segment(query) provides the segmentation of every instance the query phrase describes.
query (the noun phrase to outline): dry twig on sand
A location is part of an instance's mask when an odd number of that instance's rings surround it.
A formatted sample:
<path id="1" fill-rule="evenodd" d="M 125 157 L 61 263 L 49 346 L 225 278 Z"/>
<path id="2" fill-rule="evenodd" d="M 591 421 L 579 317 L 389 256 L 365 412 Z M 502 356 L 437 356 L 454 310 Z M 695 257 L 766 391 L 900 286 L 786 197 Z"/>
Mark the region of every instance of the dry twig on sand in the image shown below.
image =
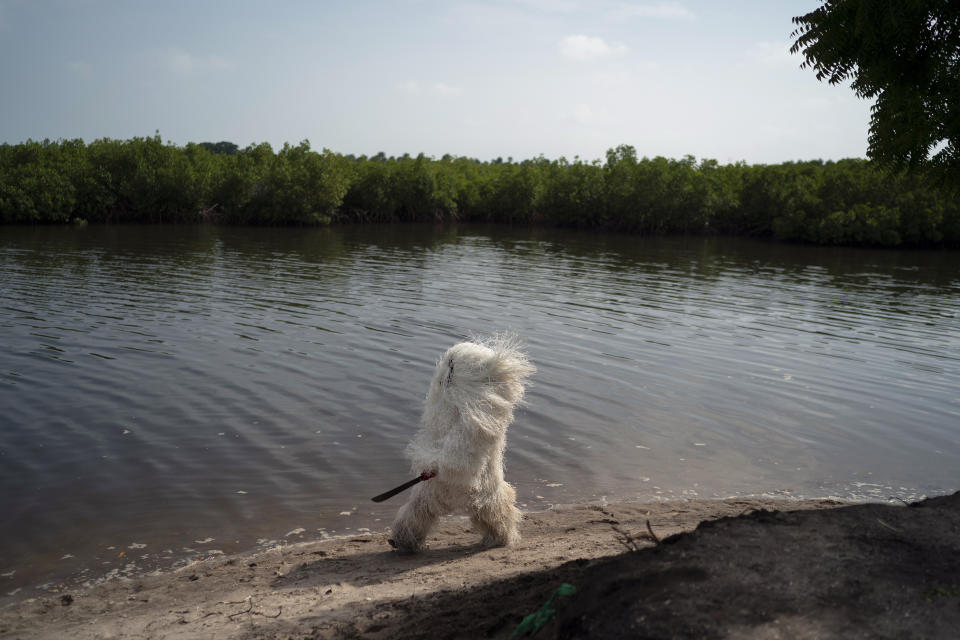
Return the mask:
<path id="1" fill-rule="evenodd" d="M 629 552 L 637 552 L 642 548 L 640 540 L 648 540 L 656 544 L 660 544 L 660 539 L 653 531 L 648 519 L 646 525 L 647 531 L 635 534 L 631 534 L 618 527 L 617 525 L 611 525 L 611 527 L 617 535 L 617 540 L 626 547 Z"/>
<path id="2" fill-rule="evenodd" d="M 244 610 L 240 611 L 228 615 L 228 618 L 232 620 L 236 616 L 245 614 L 258 615 L 268 618 L 278 618 L 282 613 L 282 606 L 278 606 L 278 612 L 273 615 L 268 615 L 261 611 L 254 611 L 252 603 L 252 595 L 246 599 L 248 607 Z"/>

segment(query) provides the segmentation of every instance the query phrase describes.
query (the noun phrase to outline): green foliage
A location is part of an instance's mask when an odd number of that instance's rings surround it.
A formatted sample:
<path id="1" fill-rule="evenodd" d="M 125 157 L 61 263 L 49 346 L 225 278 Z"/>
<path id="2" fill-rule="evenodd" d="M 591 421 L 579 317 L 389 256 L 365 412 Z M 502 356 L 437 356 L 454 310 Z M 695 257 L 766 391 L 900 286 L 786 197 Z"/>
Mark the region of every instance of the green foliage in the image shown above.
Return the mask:
<path id="1" fill-rule="evenodd" d="M 606 228 L 610 226 L 606 216 L 603 198 L 604 192 L 603 169 L 599 162 L 585 163 L 578 158 L 571 164 L 563 158 L 544 167 L 545 184 L 540 199 L 540 208 L 549 213 L 549 218 L 553 223 L 563 226 Z"/>
<path id="2" fill-rule="evenodd" d="M 791 52 L 801 52 L 805 58 L 802 67 L 813 67 L 818 79 L 835 84 L 852 79 L 851 87 L 862 98 L 877 99 L 872 111 L 869 138 L 869 156 L 883 165 L 900 169 L 926 167 L 934 170 L 938 177 L 956 188 L 960 183 L 960 20 L 960 4 L 954 0 L 825 0 L 818 9 L 793 19 L 796 26 Z"/>
<path id="3" fill-rule="evenodd" d="M 386 222 L 395 220 L 397 206 L 391 186 L 393 179 L 394 164 L 383 161 L 375 160 L 356 164 L 354 178 L 345 195 L 341 215 L 344 219 L 367 222 Z"/>
<path id="4" fill-rule="evenodd" d="M 931 588 L 924 594 L 927 602 L 932 602 L 937 599 L 946 598 L 960 598 L 960 584 L 952 584 L 947 586 L 941 587 L 940 586 Z"/>
<path id="5" fill-rule="evenodd" d="M 456 214 L 456 207 L 450 187 L 450 181 L 441 179 L 442 174 L 431 160 L 420 154 L 414 159 L 404 155 L 391 175 L 390 189 L 396 204 L 395 216 L 400 221 L 429 221 L 442 220 L 445 214 Z"/>
<path id="6" fill-rule="evenodd" d="M 199 146 L 213 153 L 229 155 L 236 155 L 240 151 L 238 146 L 234 143 L 226 141 L 221 141 L 216 143 L 208 142 L 203 142 L 199 143 Z"/>
<path id="7" fill-rule="evenodd" d="M 522 165 L 512 164 L 491 165 L 487 179 L 483 181 L 481 190 L 475 206 L 481 213 L 477 216 L 483 219 L 510 223 L 517 222 L 533 222 L 536 218 L 536 209 L 542 194 L 542 183 L 537 167 L 532 164 Z"/>
<path id="8" fill-rule="evenodd" d="M 562 583 L 538 610 L 524 617 L 511 634 L 511 638 L 523 635 L 535 636 L 542 628 L 546 624 L 555 617 L 559 607 L 566 603 L 558 598 L 568 598 L 576 594 L 577 590 L 575 586 L 568 583 Z"/>
<path id="9" fill-rule="evenodd" d="M 254 149 L 255 179 L 249 199 L 235 212 L 243 221 L 270 224 L 327 224 L 342 201 L 347 189 L 347 161 L 327 150 L 320 153 L 311 152 L 309 141 L 305 140 L 295 147 L 286 144 L 277 155 L 269 154 L 269 144 Z"/>
<path id="10" fill-rule="evenodd" d="M 320 225 L 336 222 L 426 222 L 459 220 L 501 223 L 546 224 L 644 234 L 733 234 L 812 243 L 890 246 L 960 246 L 960 202 L 922 173 L 888 173 L 867 160 L 819 161 L 751 166 L 742 163 L 719 165 L 715 160 L 639 158 L 635 148 L 625 145 L 609 150 L 604 162 L 538 158 L 517 162 L 499 159 L 490 162 L 447 156 L 438 160 L 422 155 L 356 157 L 311 150 L 308 140 L 275 152 L 268 143 L 255 144 L 232 154 L 211 151 L 205 144 L 172 145 L 155 136 L 121 141 L 105 139 L 86 144 L 78 140 L 0 146 L 0 223 L 62 223 L 77 219 L 93 222 L 217 222 L 229 224 Z"/>

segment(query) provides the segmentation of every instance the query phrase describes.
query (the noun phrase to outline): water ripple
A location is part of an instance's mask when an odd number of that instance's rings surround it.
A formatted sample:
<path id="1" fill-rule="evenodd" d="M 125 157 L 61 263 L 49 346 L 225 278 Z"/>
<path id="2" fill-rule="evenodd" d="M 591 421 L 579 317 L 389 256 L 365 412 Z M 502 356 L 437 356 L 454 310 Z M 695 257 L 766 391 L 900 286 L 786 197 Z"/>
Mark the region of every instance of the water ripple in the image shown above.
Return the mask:
<path id="1" fill-rule="evenodd" d="M 7 497 L 0 532 L 0 570 L 28 586 L 65 571 L 55 561 L 67 552 L 107 571 L 117 559 L 106 550 L 134 539 L 148 545 L 144 563 L 159 562 L 158 550 L 190 548 L 189 541 L 213 537 L 246 548 L 300 526 L 316 533 L 387 524 L 398 504 L 370 505 L 367 498 L 407 478 L 402 450 L 415 428 L 434 363 L 446 347 L 465 336 L 512 329 L 524 337 L 539 371 L 509 437 L 507 472 L 526 508 L 604 496 L 643 499 L 788 491 L 791 495 L 863 497 L 863 486 L 882 486 L 902 498 L 957 489 L 960 454 L 960 264 L 957 254 L 821 249 L 718 239 L 646 239 L 543 230 L 407 227 L 306 230 L 302 229 L 90 227 L 76 229 L 7 227 L 0 241 L 0 483 Z"/>

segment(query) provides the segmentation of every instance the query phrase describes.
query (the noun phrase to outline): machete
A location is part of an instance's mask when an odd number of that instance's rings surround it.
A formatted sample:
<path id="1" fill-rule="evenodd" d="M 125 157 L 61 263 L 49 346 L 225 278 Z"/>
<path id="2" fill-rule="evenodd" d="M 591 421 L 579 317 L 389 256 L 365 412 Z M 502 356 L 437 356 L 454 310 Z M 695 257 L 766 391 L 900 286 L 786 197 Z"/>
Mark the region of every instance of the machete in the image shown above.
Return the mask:
<path id="1" fill-rule="evenodd" d="M 399 486 L 372 498 L 372 502 L 382 502 L 407 489 L 422 481 L 428 480 L 436 476 L 436 473 L 432 472 L 425 472 L 417 477 Z"/>

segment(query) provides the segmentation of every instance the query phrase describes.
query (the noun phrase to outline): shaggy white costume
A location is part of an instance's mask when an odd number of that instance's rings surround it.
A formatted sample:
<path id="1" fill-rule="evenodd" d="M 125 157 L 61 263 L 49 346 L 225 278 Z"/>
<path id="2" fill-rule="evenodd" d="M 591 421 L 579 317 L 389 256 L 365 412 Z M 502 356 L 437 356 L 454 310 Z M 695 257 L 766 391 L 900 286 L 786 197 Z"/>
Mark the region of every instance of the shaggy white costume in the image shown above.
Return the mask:
<path id="1" fill-rule="evenodd" d="M 415 474 L 435 472 L 437 476 L 417 485 L 410 500 L 399 511 L 393 524 L 393 542 L 400 551 L 415 552 L 422 548 L 428 532 L 440 516 L 456 510 L 465 510 L 470 514 L 472 523 L 482 534 L 485 545 L 510 545 L 519 541 L 520 512 L 515 505 L 515 489 L 504 480 L 503 461 L 507 429 L 513 419 L 514 408 L 523 398 L 526 379 L 536 370 L 515 343 L 508 338 L 496 338 L 488 342 L 464 342 L 452 346 L 438 363 L 426 399 L 425 408 L 419 429 L 406 451 Z"/>

